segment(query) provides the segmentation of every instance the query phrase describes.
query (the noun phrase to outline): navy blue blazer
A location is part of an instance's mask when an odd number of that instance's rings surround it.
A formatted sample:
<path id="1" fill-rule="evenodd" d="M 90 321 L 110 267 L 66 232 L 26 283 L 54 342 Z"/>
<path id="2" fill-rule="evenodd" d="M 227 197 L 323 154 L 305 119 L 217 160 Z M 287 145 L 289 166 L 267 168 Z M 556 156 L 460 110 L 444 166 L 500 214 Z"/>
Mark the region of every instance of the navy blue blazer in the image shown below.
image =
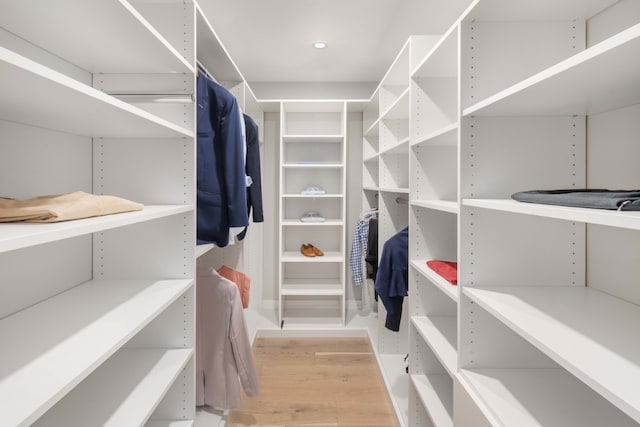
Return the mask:
<path id="1" fill-rule="evenodd" d="M 200 73 L 197 79 L 197 243 L 213 243 L 220 247 L 226 246 L 229 242 L 229 227 L 244 227 L 248 225 L 245 168 L 245 143 L 242 132 L 241 113 L 235 97 L 227 90 Z"/>
<path id="2" fill-rule="evenodd" d="M 393 331 L 399 331 L 402 313 L 403 297 L 408 295 L 408 227 L 406 227 L 397 233 L 384 243 L 382 252 L 379 263 L 375 281 L 375 288 L 387 312 L 385 323 L 386 328 Z"/>
<path id="3" fill-rule="evenodd" d="M 250 177 L 252 181 L 251 186 L 247 188 L 247 200 L 248 212 L 252 212 L 252 219 L 254 223 L 264 222 L 261 181 L 261 169 L 259 145 L 259 130 L 258 126 L 252 118 L 246 114 L 244 115 L 245 129 L 245 133 L 247 149 L 246 156 L 246 175 Z M 245 239 L 247 228 L 237 235 L 239 240 Z"/>

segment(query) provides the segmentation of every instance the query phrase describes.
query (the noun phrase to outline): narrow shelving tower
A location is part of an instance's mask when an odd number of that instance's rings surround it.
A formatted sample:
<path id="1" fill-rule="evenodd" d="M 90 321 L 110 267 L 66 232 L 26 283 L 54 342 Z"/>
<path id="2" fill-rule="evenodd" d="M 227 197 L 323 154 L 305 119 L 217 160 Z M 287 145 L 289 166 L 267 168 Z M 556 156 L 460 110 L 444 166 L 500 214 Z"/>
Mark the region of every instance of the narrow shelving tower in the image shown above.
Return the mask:
<path id="1" fill-rule="evenodd" d="M 281 103 L 280 185 L 279 282 L 279 320 L 282 327 L 308 327 L 343 326 L 345 322 L 345 302 L 346 246 L 345 242 L 346 186 L 346 103 L 341 101 L 286 101 Z M 325 255 L 311 257 L 301 254 L 302 244 L 311 244 L 321 250 Z M 303 215 L 313 212 L 325 220 L 319 222 L 302 221 Z M 304 190 L 310 187 L 316 187 L 321 190 L 310 193 Z"/>
<path id="2" fill-rule="evenodd" d="M 409 271 L 410 293 L 410 308 L 409 347 L 411 384 L 409 388 L 409 425 L 416 427 L 429 426 L 444 427 L 453 425 L 453 379 L 457 371 L 457 318 L 458 288 L 441 277 L 426 265 L 429 260 L 457 261 L 458 191 L 458 91 L 458 35 L 457 26 L 453 25 L 437 42 L 412 70 L 411 81 L 410 194 L 410 267 Z"/>

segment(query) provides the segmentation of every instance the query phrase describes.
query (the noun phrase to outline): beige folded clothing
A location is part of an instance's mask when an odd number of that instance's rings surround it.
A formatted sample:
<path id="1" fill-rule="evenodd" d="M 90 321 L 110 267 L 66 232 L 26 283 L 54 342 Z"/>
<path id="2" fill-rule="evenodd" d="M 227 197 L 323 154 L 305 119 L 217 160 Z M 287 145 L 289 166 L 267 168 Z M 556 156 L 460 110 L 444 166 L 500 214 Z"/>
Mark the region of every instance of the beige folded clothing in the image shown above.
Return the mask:
<path id="1" fill-rule="evenodd" d="M 5 198 L 0 198 L 0 222 L 58 222 L 132 211 L 142 210 L 145 205 L 114 196 L 89 194 L 84 192 L 73 192 L 68 194 L 43 196 L 25 200 L 20 200 Z"/>

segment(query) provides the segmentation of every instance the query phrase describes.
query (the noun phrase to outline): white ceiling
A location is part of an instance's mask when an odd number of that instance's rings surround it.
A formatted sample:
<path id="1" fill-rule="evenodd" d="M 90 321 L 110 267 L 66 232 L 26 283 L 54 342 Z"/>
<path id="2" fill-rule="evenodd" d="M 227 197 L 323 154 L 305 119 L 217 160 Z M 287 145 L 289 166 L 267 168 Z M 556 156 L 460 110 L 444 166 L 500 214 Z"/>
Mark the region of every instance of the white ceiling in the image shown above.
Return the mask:
<path id="1" fill-rule="evenodd" d="M 469 0 L 199 0 L 199 4 L 231 56 L 248 82 L 379 82 L 410 35 L 419 34 L 443 34 L 462 12 Z M 313 49 L 312 43 L 318 40 L 327 41 L 328 48 L 321 50 Z"/>

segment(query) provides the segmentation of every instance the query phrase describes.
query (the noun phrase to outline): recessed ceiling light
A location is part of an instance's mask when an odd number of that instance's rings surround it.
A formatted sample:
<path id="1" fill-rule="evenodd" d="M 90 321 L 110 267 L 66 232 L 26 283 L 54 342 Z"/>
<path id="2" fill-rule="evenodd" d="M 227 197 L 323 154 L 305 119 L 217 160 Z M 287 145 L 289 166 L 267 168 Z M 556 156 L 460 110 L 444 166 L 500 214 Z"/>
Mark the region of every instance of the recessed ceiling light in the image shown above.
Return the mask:
<path id="1" fill-rule="evenodd" d="M 313 43 L 313 47 L 317 49 L 323 49 L 327 47 L 327 43 L 326 42 L 318 41 Z"/>

